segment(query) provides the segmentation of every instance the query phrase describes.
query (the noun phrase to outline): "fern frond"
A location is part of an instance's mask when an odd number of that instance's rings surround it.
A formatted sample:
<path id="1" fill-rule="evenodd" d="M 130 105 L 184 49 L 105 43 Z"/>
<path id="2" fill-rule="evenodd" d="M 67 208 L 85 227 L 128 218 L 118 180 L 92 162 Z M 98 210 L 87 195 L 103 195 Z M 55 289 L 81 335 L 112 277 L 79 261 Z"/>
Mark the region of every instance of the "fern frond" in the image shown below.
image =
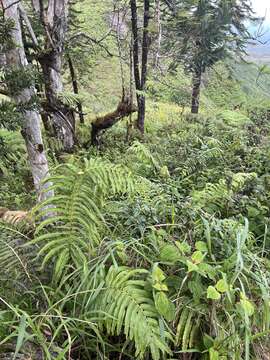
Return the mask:
<path id="1" fill-rule="evenodd" d="M 253 180 L 257 177 L 256 173 L 237 173 L 232 175 L 232 177 L 226 181 L 225 179 L 221 179 L 218 183 L 212 184 L 214 183 L 207 183 L 204 189 L 199 191 L 194 191 L 192 195 L 193 201 L 195 206 L 202 207 L 206 207 L 204 206 L 211 207 L 212 204 L 216 209 L 221 208 L 223 203 L 228 200 L 232 199 L 233 195 L 238 192 L 243 190 L 247 183 Z"/>
<path id="2" fill-rule="evenodd" d="M 135 141 L 131 147 L 129 148 L 128 153 L 130 153 L 135 154 L 139 161 L 144 164 L 152 166 L 156 170 L 160 168 L 158 161 L 155 159 L 151 152 L 146 145 L 143 144 L 138 141 Z"/>
<path id="3" fill-rule="evenodd" d="M 30 280 L 30 276 L 28 268 L 28 264 L 35 255 L 33 249 L 27 251 L 24 246 L 25 243 L 29 241 L 28 236 L 23 233 L 22 224 L 12 226 L 5 223 L 0 223 L 0 261 L 1 265 L 0 272 L 0 279 L 9 279 L 9 281 L 15 280 L 15 278 L 18 274 L 20 277 L 27 276 Z"/>
<path id="4" fill-rule="evenodd" d="M 181 311 L 177 325 L 177 329 L 175 339 L 175 344 L 182 347 L 180 348 L 184 351 L 194 348 L 195 345 L 198 345 L 196 340 L 197 340 L 200 329 L 201 316 L 200 312 L 187 306 L 184 306 Z"/>
<path id="5" fill-rule="evenodd" d="M 13 131 L 9 131 L 5 129 L 0 129 L 0 151 L 1 155 L 0 164 L 0 170 L 4 175 L 8 175 L 11 167 L 18 166 L 19 162 L 25 165 L 27 161 L 26 160 L 26 155 L 24 158 L 21 154 L 26 154 L 25 144 L 21 135 L 17 132 Z"/>
<path id="6" fill-rule="evenodd" d="M 117 165 L 114 165 L 99 159 L 93 159 L 86 161 L 82 168 L 71 164 L 65 164 L 58 167 L 55 175 L 48 180 L 54 184 L 50 187 L 55 191 L 56 196 L 44 202 L 35 208 L 36 217 L 38 221 L 42 220 L 36 230 L 36 236 L 32 243 L 41 243 L 42 245 L 39 255 L 44 256 L 43 265 L 44 266 L 55 258 L 55 276 L 60 277 L 66 265 L 72 265 L 78 268 L 86 264 L 89 259 L 95 255 L 95 251 L 99 243 L 106 228 L 104 219 L 102 213 L 102 208 L 107 197 L 132 192 L 134 186 L 133 181 L 128 170 Z M 46 221 L 41 219 L 47 217 Z"/>
<path id="7" fill-rule="evenodd" d="M 79 101 L 81 102 L 82 100 L 81 96 L 70 92 L 65 91 L 58 94 L 58 96 L 59 100 L 63 102 L 65 104 L 71 107 L 74 106 L 76 106 Z"/>
<path id="8" fill-rule="evenodd" d="M 119 267 L 111 266 L 106 275 L 104 281 L 103 288 L 96 300 L 94 306 L 94 311 L 106 313 L 106 318 L 100 322 L 106 329 L 109 335 L 120 335 L 123 331 L 127 338 L 135 343 L 136 349 L 136 356 L 143 358 L 145 352 L 149 349 L 154 360 L 159 360 L 162 354 L 171 353 L 164 339 L 170 335 L 165 332 L 165 336 L 161 336 L 159 321 L 159 315 L 156 309 L 152 296 L 151 290 L 148 290 L 149 286 L 144 278 L 148 272 L 143 269 L 131 269 L 127 267 Z"/>

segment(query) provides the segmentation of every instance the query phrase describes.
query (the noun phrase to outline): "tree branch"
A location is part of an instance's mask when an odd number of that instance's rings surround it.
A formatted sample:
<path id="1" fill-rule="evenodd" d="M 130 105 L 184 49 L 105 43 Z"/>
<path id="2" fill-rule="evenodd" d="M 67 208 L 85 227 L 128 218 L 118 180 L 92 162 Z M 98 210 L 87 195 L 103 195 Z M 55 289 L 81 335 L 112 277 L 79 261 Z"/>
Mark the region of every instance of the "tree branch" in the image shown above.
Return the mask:
<path id="1" fill-rule="evenodd" d="M 109 56 L 111 57 L 115 56 L 114 54 L 110 52 L 106 46 L 102 44 L 102 42 L 108 34 L 100 39 L 101 40 L 98 40 L 82 32 L 80 32 L 74 35 L 69 38 L 68 42 L 72 42 L 71 41 L 79 38 L 83 38 L 99 46 L 106 51 Z"/>
<path id="2" fill-rule="evenodd" d="M 24 9 L 22 4 L 19 4 L 19 7 L 18 7 L 23 20 L 24 20 L 25 24 L 27 28 L 32 41 L 35 47 L 38 47 L 38 41 L 33 29 L 30 21 Z"/>

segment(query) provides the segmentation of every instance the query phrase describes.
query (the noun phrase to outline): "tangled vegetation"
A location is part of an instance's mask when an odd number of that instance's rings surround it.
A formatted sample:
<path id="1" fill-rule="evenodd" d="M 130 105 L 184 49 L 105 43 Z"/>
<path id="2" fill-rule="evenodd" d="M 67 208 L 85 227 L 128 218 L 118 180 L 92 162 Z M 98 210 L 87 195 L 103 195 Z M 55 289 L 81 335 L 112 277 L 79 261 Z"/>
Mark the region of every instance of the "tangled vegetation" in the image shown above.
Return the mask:
<path id="1" fill-rule="evenodd" d="M 269 212 L 269 129 L 268 116 L 263 117 L 261 109 L 239 119 L 240 114 L 226 111 L 214 117 L 201 116 L 191 121 L 189 116 L 159 120 L 143 144 L 136 140 L 129 145 L 119 141 L 112 153 L 110 140 L 121 133 L 121 126 L 109 135 L 105 145 L 94 155 L 93 150 L 70 156 L 63 165 L 57 166 L 51 178 L 56 196 L 33 209 L 36 225 L 1 226 L 1 300 L 6 306 L 1 312 L 1 351 L 7 353 L 12 343 L 16 343 L 16 353 L 38 354 L 41 350 L 47 359 L 112 358 L 178 358 L 182 356 L 211 359 L 260 359 L 268 352 L 270 318 L 269 303 L 269 283 L 270 277 L 268 220 Z M 53 217 L 43 216 L 52 211 Z M 158 109 L 148 116 L 156 116 Z"/>
<path id="2" fill-rule="evenodd" d="M 243 50 L 249 34 L 245 24 L 254 16 L 248 0 L 226 2 L 222 0 L 130 1 L 24 1 L 1 0 L 0 5 L 0 342 L 0 360 L 129 360 L 268 360 L 270 352 L 270 135 L 269 68 L 228 57 Z"/>

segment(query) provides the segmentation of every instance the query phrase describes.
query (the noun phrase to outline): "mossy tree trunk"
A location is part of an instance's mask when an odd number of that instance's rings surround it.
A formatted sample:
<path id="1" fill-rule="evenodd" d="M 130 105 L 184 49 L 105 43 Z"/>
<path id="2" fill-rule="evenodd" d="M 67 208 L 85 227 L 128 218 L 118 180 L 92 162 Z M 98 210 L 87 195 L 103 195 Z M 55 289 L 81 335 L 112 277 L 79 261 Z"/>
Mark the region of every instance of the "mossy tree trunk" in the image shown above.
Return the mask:
<path id="1" fill-rule="evenodd" d="M 65 151 L 72 152 L 76 141 L 75 132 L 75 122 L 74 113 L 70 106 L 66 104 L 61 100 L 59 95 L 63 92 L 62 69 L 62 64 L 65 40 L 67 30 L 68 12 L 68 0 L 49 0 L 46 12 L 42 1 L 36 0 L 32 0 L 33 9 L 39 17 L 44 30 L 45 38 L 45 44 L 43 52 L 39 55 L 38 59 L 42 68 L 45 86 L 45 91 L 47 102 L 47 110 L 55 135 L 61 142 Z"/>
<path id="2" fill-rule="evenodd" d="M 137 99 L 138 111 L 137 123 L 137 127 L 143 135 L 145 127 L 145 121 L 146 101 L 145 96 L 147 75 L 148 61 L 148 56 L 150 44 L 149 30 L 150 8 L 150 0 L 144 0 L 144 10 L 142 43 L 141 54 L 141 67 L 139 57 L 140 57 L 139 42 L 138 20 L 137 5 L 136 0 L 130 0 L 131 13 L 131 17 L 133 49 L 133 68 Z"/>

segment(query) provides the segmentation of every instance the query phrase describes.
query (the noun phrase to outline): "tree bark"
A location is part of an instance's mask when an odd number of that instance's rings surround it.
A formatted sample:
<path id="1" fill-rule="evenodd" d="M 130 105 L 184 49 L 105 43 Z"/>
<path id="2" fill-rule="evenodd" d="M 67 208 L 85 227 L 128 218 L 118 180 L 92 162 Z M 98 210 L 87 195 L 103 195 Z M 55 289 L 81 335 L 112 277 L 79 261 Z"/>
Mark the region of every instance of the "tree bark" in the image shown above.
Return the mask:
<path id="1" fill-rule="evenodd" d="M 77 95 L 79 94 L 78 83 L 75 71 L 72 60 L 70 56 L 68 56 L 68 63 L 71 77 L 73 89 L 74 94 Z M 77 106 L 80 122 L 82 124 L 84 124 L 84 118 L 82 104 L 78 99 L 77 101 Z"/>
<path id="2" fill-rule="evenodd" d="M 6 58 L 3 52 L 1 44 L 0 45 L 0 69 L 4 67 L 6 63 Z M 3 91 L 5 91 L 4 89 Z M 6 95 L 5 93 L 4 95 Z"/>
<path id="3" fill-rule="evenodd" d="M 155 56 L 155 63 L 154 65 L 156 69 L 159 67 L 160 59 L 160 54 L 162 37 L 162 33 L 161 14 L 161 7 L 160 0 L 156 0 L 156 14 L 155 18 L 156 18 L 158 34 L 157 39 L 157 48 Z"/>
<path id="4" fill-rule="evenodd" d="M 148 59 L 149 45 L 150 47 L 149 31 L 148 26 L 149 28 L 150 10 L 150 1 L 148 0 L 144 0 L 144 21 L 143 30 L 142 53 L 142 57 L 141 80 L 141 89 L 140 89 L 142 93 L 140 96 L 141 97 L 139 102 L 140 106 L 138 109 L 138 118 L 137 125 L 142 134 L 144 133 L 144 129 L 146 102 L 145 95 L 147 75 Z"/>
<path id="5" fill-rule="evenodd" d="M 43 73 L 45 86 L 45 92 L 47 100 L 47 110 L 49 110 L 48 116 L 49 115 L 55 135 L 61 142 L 65 151 L 72 152 L 76 141 L 75 134 L 75 122 L 73 110 L 58 97 L 63 91 L 62 74 L 61 76 L 62 64 L 62 59 L 64 48 L 65 38 L 67 30 L 68 8 L 68 0 L 49 0 L 48 5 L 47 12 L 45 15 L 42 1 L 32 0 L 32 5 L 34 10 L 39 16 L 46 35 L 46 40 L 44 52 L 39 56 L 38 60 L 41 65 Z"/>
<path id="6" fill-rule="evenodd" d="M 144 134 L 145 112 L 146 107 L 145 94 L 144 95 L 147 76 L 148 55 L 150 42 L 149 35 L 150 4 L 150 0 L 144 0 L 144 17 L 143 28 L 142 45 L 141 68 L 141 75 L 140 73 L 139 50 L 138 20 L 137 7 L 136 0 L 130 0 L 131 12 L 131 19 L 133 39 L 133 64 L 135 85 L 137 94 L 136 93 L 137 98 L 138 110 L 137 126 L 141 133 Z"/>
<path id="7" fill-rule="evenodd" d="M 199 69 L 194 73 L 193 78 L 192 85 L 193 83 L 192 96 L 191 113 L 196 114 L 200 113 L 199 112 L 200 93 L 201 83 L 201 76 L 202 78 L 201 70 Z"/>
<path id="8" fill-rule="evenodd" d="M 35 13 L 40 14 L 40 9 L 41 11 L 40 6 L 40 0 L 31 0 L 32 6 L 34 10 Z M 42 3 L 42 0 L 41 1 Z"/>
<path id="9" fill-rule="evenodd" d="M 59 99 L 59 95 L 63 92 L 63 87 L 61 75 L 62 63 L 62 55 L 57 51 L 53 51 L 39 58 L 43 73 L 44 79 L 45 91 L 47 102 L 46 106 L 56 138 L 62 142 L 64 151 L 72 152 L 75 144 L 75 120 L 73 110 Z"/>
<path id="10" fill-rule="evenodd" d="M 23 111 L 24 117 L 24 121 L 22 125 L 22 134 L 24 138 L 28 154 L 28 158 L 33 178 L 35 188 L 37 193 L 38 201 L 42 201 L 54 195 L 52 191 L 46 191 L 50 183 L 44 183 L 44 181 L 49 174 L 49 170 L 48 163 L 44 149 L 42 138 L 40 117 L 37 111 L 24 109 Z M 16 46 L 5 53 L 6 65 L 7 67 L 16 69 L 21 68 L 23 70 L 28 64 L 23 45 L 22 35 L 19 14 L 19 7 L 18 2 L 14 2 L 14 0 L 2 0 L 2 4 L 5 10 L 4 15 L 5 19 L 12 19 L 14 23 L 14 28 L 11 35 Z M 33 87 L 24 88 L 19 90 L 18 94 L 14 95 L 13 99 L 20 108 L 27 107 L 27 105 L 35 95 L 35 88 Z"/>
<path id="11" fill-rule="evenodd" d="M 137 91 L 138 89 L 139 91 L 141 82 L 140 77 L 139 55 L 139 48 L 138 27 L 137 6 L 136 0 L 132 0 L 130 1 L 131 9 L 131 21 L 132 25 L 133 45 L 133 66 L 135 85 Z"/>
<path id="12" fill-rule="evenodd" d="M 33 44 L 37 49 L 38 45 L 38 41 L 35 34 L 30 21 L 28 17 L 22 4 L 20 2 L 18 9 L 19 7 L 20 14 L 27 28 L 29 34 L 31 38 Z"/>

